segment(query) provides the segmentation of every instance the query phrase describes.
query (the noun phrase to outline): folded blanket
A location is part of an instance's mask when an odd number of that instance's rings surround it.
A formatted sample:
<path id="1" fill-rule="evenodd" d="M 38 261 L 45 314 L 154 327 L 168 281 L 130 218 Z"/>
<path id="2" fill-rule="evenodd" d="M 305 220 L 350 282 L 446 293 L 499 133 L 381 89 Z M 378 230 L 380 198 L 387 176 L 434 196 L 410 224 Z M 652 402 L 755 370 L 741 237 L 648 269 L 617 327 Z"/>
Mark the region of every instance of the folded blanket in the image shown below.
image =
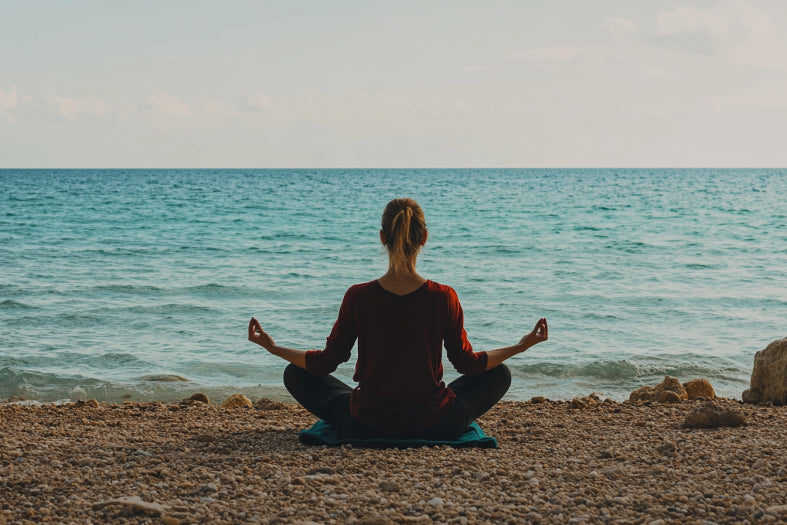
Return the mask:
<path id="1" fill-rule="evenodd" d="M 456 448 L 476 447 L 485 448 L 497 448 L 497 440 L 493 437 L 487 436 L 476 422 L 471 423 L 463 435 L 456 440 L 434 440 L 418 438 L 407 438 L 385 437 L 364 438 L 350 437 L 343 438 L 329 425 L 320 419 L 310 428 L 299 432 L 299 442 L 309 445 L 317 445 L 338 446 L 346 444 L 357 447 L 380 448 L 407 448 L 427 446 L 448 446 Z"/>

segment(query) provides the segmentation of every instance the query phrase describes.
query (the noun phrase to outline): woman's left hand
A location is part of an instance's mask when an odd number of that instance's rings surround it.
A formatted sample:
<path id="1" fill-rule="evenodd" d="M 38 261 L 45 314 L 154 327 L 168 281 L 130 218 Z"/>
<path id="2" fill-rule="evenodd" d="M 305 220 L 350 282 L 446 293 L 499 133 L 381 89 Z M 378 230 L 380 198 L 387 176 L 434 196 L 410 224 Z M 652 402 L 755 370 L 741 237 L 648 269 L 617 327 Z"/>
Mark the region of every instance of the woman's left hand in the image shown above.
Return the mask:
<path id="1" fill-rule="evenodd" d="M 253 342 L 265 348 L 270 351 L 271 349 L 275 347 L 275 341 L 262 329 L 260 324 L 256 318 L 251 318 L 248 329 L 248 337 L 249 341 Z"/>

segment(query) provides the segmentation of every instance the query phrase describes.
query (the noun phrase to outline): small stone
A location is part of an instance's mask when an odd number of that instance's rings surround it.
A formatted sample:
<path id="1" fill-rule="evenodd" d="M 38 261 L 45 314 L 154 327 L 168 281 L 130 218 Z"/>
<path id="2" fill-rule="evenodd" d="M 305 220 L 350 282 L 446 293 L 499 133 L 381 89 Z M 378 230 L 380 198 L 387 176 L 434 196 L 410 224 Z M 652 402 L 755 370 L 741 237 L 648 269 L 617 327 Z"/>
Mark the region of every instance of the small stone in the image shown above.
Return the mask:
<path id="1" fill-rule="evenodd" d="M 434 506 L 443 505 L 443 501 L 442 498 L 438 497 L 434 497 L 427 502 L 427 503 Z"/>
<path id="2" fill-rule="evenodd" d="M 282 402 L 276 401 L 266 398 L 260 398 L 253 406 L 258 410 L 282 410 L 288 408 L 290 405 Z"/>
<path id="3" fill-rule="evenodd" d="M 201 393 L 196 393 L 188 398 L 181 400 L 180 404 L 186 406 L 190 406 L 196 403 L 211 404 L 208 398 L 205 394 Z"/>
<path id="4" fill-rule="evenodd" d="M 218 487 L 213 483 L 208 483 L 203 485 L 199 488 L 198 492 L 203 493 L 211 493 L 216 492 L 218 491 Z"/>
<path id="5" fill-rule="evenodd" d="M 483 472 L 475 472 L 472 474 L 472 478 L 476 481 L 480 482 L 488 480 L 490 477 L 489 473 Z"/>
<path id="6" fill-rule="evenodd" d="M 226 400 L 221 404 L 221 408 L 230 409 L 246 407 L 252 407 L 253 405 L 250 399 L 246 396 L 242 394 L 233 394 Z"/>
<path id="7" fill-rule="evenodd" d="M 542 396 L 535 396 L 530 399 L 530 403 L 537 404 L 541 404 L 547 402 L 546 398 Z"/>
<path id="8" fill-rule="evenodd" d="M 181 520 L 175 517 L 171 516 L 163 516 L 162 519 L 161 517 L 162 521 L 165 525 L 180 525 L 181 521 Z"/>
<path id="9" fill-rule="evenodd" d="M 148 512 L 160 515 L 165 512 L 165 508 L 161 505 L 156 503 L 146 502 L 137 496 L 130 496 L 132 497 L 119 498 L 97 503 L 92 506 L 93 510 L 99 510 L 112 505 L 123 505 L 131 508 L 136 511 Z"/>
<path id="10" fill-rule="evenodd" d="M 772 506 L 765 509 L 766 513 L 771 515 L 780 516 L 784 515 L 787 516 L 787 504 L 783 505 Z"/>
<path id="11" fill-rule="evenodd" d="M 386 492 L 399 492 L 400 488 L 397 482 L 387 480 L 383 480 L 379 485 L 380 489 Z"/>
<path id="12" fill-rule="evenodd" d="M 362 518 L 355 522 L 355 525 L 392 525 L 394 522 L 387 518 L 383 517 L 371 517 L 367 518 Z"/>
<path id="13" fill-rule="evenodd" d="M 660 454 L 674 456 L 677 452 L 677 447 L 675 443 L 671 441 L 666 441 L 659 445 L 656 449 Z"/>
<path id="14" fill-rule="evenodd" d="M 571 403 L 571 407 L 576 409 L 580 409 L 580 410 L 588 408 L 589 404 L 584 398 L 577 398 L 579 397 L 572 399 Z"/>

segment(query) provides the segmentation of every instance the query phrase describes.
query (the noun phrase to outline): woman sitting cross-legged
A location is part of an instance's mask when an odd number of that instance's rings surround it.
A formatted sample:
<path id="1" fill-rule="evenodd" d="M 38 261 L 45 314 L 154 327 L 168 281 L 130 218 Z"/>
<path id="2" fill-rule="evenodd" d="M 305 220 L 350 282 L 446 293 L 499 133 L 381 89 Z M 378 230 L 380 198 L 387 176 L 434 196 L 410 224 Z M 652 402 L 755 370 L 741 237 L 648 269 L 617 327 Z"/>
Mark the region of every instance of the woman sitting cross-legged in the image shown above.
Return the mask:
<path id="1" fill-rule="evenodd" d="M 248 339 L 291 363 L 284 371 L 284 384 L 293 397 L 305 408 L 347 437 L 420 437 L 430 439 L 458 439 L 471 423 L 501 399 L 510 386 L 511 376 L 503 361 L 549 338 L 546 318 L 539 319 L 533 330 L 514 345 L 494 350 L 474 352 L 463 327 L 463 312 L 455 291 L 449 287 L 424 278 L 416 272 L 416 259 L 428 236 L 422 208 L 412 199 L 395 199 L 384 209 L 380 238 L 389 255 L 389 270 L 379 279 L 350 287 L 344 297 L 338 316 L 324 350 L 301 351 L 278 346 L 254 317 L 249 322 Z M 348 361 L 357 339 L 358 354 L 353 380 L 359 384 L 353 388 L 330 375 L 340 363 Z M 443 381 L 442 350 L 444 346 L 450 361 L 461 376 L 446 386 Z"/>

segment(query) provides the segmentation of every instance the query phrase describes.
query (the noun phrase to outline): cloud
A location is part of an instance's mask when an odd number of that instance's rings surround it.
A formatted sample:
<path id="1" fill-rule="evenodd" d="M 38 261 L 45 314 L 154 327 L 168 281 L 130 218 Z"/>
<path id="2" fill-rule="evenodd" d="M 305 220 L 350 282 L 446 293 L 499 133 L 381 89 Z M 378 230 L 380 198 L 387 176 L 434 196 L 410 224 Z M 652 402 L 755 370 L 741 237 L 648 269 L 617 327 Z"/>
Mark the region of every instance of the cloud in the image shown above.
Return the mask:
<path id="1" fill-rule="evenodd" d="M 745 39 L 753 35 L 774 33 L 769 15 L 744 2 L 734 1 L 720 3 L 704 9 L 693 7 L 677 7 L 669 11 L 660 11 L 657 16 L 657 32 L 662 35 L 672 35 L 686 33 L 705 34 L 714 39 L 722 40 L 737 39 Z"/>
<path id="2" fill-rule="evenodd" d="M 192 116 L 194 112 L 190 106 L 175 96 L 163 91 L 157 91 L 145 98 L 149 108 L 155 113 L 167 116 L 180 117 Z"/>
<path id="3" fill-rule="evenodd" d="M 211 97 L 204 97 L 199 100 L 197 107 L 198 111 L 205 114 L 222 116 L 226 116 L 230 114 L 230 112 L 224 103 L 219 99 Z"/>
<path id="4" fill-rule="evenodd" d="M 259 93 L 255 94 L 246 94 L 245 100 L 248 106 L 255 109 L 262 110 L 270 110 L 278 108 L 278 104 L 270 98 L 267 94 L 263 93 Z"/>
<path id="5" fill-rule="evenodd" d="M 776 28 L 768 14 L 749 3 L 738 1 L 725 1 L 706 8 L 688 7 L 679 7 L 658 13 L 656 27 L 655 42 L 689 53 L 698 53 L 720 58 L 733 65 L 772 69 L 787 70 L 787 39 L 783 32 Z"/>
<path id="6" fill-rule="evenodd" d="M 11 87 L 7 92 L 1 84 L 0 86 L 0 115 L 2 115 L 17 107 L 19 99 L 16 86 Z"/>
<path id="7" fill-rule="evenodd" d="M 539 47 L 506 53 L 503 60 L 510 61 L 547 62 L 564 62 L 574 60 L 586 49 L 582 47 L 572 46 L 543 46 Z"/>
<path id="8" fill-rule="evenodd" d="M 113 110 L 113 106 L 109 103 L 102 99 L 97 98 L 91 99 L 83 99 L 72 97 L 53 94 L 46 94 L 38 97 L 28 97 L 25 102 L 32 105 L 49 113 L 54 113 L 69 120 L 73 120 L 83 115 L 91 116 L 104 117 L 109 116 Z"/>
<path id="9" fill-rule="evenodd" d="M 603 27 L 608 33 L 614 37 L 627 37 L 631 35 L 639 33 L 641 29 L 637 23 L 627 18 L 619 17 L 612 17 L 605 20 Z"/>

